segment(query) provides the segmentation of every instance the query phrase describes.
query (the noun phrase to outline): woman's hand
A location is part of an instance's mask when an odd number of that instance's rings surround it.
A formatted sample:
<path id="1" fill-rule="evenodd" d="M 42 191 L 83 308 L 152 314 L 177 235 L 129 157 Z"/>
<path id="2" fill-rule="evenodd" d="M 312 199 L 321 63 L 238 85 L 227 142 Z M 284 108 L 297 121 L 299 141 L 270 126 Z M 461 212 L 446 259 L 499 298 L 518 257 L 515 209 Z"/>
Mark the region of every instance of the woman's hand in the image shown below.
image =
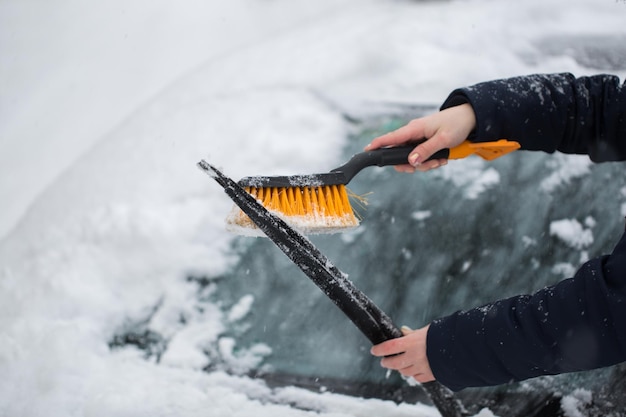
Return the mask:
<path id="1" fill-rule="evenodd" d="M 427 161 L 430 156 L 441 149 L 455 147 L 464 142 L 476 126 L 476 119 L 474 111 L 470 104 L 465 103 L 421 118 L 412 120 L 406 125 L 396 130 L 375 138 L 365 149 L 366 151 L 384 147 L 399 146 L 412 140 L 427 139 L 426 141 L 416 146 L 409 156 L 407 164 L 395 166 L 396 170 L 403 172 L 427 171 L 446 164 L 448 160 L 442 159 Z"/>
<path id="2" fill-rule="evenodd" d="M 384 357 L 381 361 L 381 365 L 386 368 L 399 371 L 403 376 L 412 377 L 420 383 L 429 382 L 435 380 L 434 376 L 430 368 L 426 352 L 426 341 L 429 325 L 425 327 L 414 331 L 406 327 L 401 328 L 404 336 L 399 338 L 389 340 L 372 347 L 371 352 L 374 356 Z"/>

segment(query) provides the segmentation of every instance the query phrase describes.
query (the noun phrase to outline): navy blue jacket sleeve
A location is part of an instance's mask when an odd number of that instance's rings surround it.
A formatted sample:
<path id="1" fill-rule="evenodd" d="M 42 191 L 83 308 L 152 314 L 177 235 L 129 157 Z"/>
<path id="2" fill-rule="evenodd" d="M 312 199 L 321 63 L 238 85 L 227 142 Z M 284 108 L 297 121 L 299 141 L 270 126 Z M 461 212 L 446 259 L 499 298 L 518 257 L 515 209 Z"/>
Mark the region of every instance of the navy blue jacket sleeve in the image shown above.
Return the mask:
<path id="1" fill-rule="evenodd" d="M 598 368 L 626 361 L 626 234 L 624 234 L 612 254 L 591 260 L 583 265 L 574 277 L 543 289 L 532 295 L 523 295 L 499 301 L 433 321 L 429 329 L 427 339 L 427 353 L 433 374 L 443 384 L 456 391 L 468 387 L 496 385 L 543 375 L 557 374 Z"/>
<path id="2" fill-rule="evenodd" d="M 438 381 L 456 391 L 469 387 L 496 385 L 546 375 L 593 369 L 626 361 L 626 234 L 624 234 L 612 254 L 594 259 L 584 264 L 573 277 L 531 295 L 523 295 L 502 300 L 433 321 L 428 331 L 427 353 L 432 371 Z M 595 161 L 626 160 L 626 136 L 624 116 L 626 109 L 626 93 L 615 77 L 601 76 L 576 79 L 569 74 L 523 77 L 486 83 L 453 92 L 443 107 L 468 102 L 474 106 L 477 116 L 476 137 L 485 140 L 505 138 L 519 141 L 525 149 L 589 154 Z"/>
<path id="3" fill-rule="evenodd" d="M 470 140 L 475 141 L 490 141 L 504 138 L 517 141 L 522 145 L 522 149 L 582 154 L 587 154 L 596 162 L 626 160 L 626 85 L 621 85 L 618 77 L 607 75 L 575 78 L 572 74 L 550 74 L 525 76 L 487 82 L 453 91 L 444 103 L 442 109 L 469 102 L 477 115 L 477 127 Z"/>

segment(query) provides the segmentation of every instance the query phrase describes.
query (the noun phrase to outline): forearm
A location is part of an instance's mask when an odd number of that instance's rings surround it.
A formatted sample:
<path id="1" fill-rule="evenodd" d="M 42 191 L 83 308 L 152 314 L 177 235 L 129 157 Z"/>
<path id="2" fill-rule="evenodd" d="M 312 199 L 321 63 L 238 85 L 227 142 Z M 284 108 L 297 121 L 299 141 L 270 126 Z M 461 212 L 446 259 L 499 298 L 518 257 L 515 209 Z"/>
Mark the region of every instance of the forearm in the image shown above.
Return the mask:
<path id="1" fill-rule="evenodd" d="M 437 380 L 455 390 L 473 386 L 487 386 L 522 380 L 537 376 L 592 369 L 626 361 L 626 329 L 624 325 L 626 314 L 626 233 L 611 255 L 593 260 L 585 264 L 573 278 L 543 289 L 532 295 L 514 297 L 464 312 L 459 312 L 431 323 L 427 337 L 427 355 L 433 373 Z"/>
<path id="2" fill-rule="evenodd" d="M 620 84 L 618 77 L 607 75 L 576 78 L 570 74 L 551 74 L 526 76 L 486 82 L 453 91 L 442 106 L 442 110 L 466 102 L 471 104 L 476 114 L 477 126 L 470 140 L 487 141 L 503 138 L 518 141 L 525 150 L 560 151 L 566 153 L 588 154 L 594 161 L 626 160 L 626 87 Z"/>
<path id="3" fill-rule="evenodd" d="M 622 238 L 612 255 L 589 262 L 580 269 L 575 277 L 531 295 L 518 296 L 434 321 L 426 332 L 426 357 L 405 355 L 410 349 L 420 354 L 424 351 L 423 339 L 412 349 L 407 337 L 381 344 L 372 350 L 378 356 L 406 353 L 382 363 L 391 369 L 406 370 L 404 374 L 433 375 L 442 383 L 456 390 L 467 387 L 495 385 L 536 376 L 596 368 L 626 360 L 626 237 Z M 441 112 L 414 120 L 399 129 L 374 139 L 366 150 L 403 144 L 413 139 L 427 138 L 414 149 L 402 169 L 406 172 L 423 171 L 441 166 L 442 162 L 427 159 L 439 149 L 454 147 L 469 137 L 472 141 L 512 140 L 519 142 L 523 149 L 587 154 L 595 161 L 626 160 L 626 87 L 620 85 L 617 77 L 602 75 L 577 79 L 570 74 L 528 76 L 487 82 L 454 91 L 443 104 Z"/>

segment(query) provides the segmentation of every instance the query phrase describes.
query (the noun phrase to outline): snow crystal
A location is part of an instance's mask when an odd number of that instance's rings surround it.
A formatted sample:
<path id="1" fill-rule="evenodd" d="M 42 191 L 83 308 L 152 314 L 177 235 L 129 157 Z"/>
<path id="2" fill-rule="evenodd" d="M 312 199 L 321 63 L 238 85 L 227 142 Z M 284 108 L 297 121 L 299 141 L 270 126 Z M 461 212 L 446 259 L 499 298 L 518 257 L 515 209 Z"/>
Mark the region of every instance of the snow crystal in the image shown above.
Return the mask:
<path id="1" fill-rule="evenodd" d="M 455 161 L 436 171 L 433 174 L 441 177 L 452 182 L 457 187 L 462 189 L 464 197 L 471 200 L 478 198 L 481 194 L 500 182 L 500 175 L 496 169 L 492 167 L 485 168 L 485 162 L 477 157 L 471 157 L 466 159 Z"/>
<path id="2" fill-rule="evenodd" d="M 475 181 L 470 184 L 466 191 L 466 195 L 468 199 L 477 199 L 479 195 L 486 191 L 493 186 L 500 182 L 500 176 L 498 172 L 493 168 L 489 168 L 482 173 Z"/>
<path id="3" fill-rule="evenodd" d="M 588 251 L 586 250 L 581 250 L 580 253 L 579 263 L 581 264 L 585 263 L 590 260 L 590 256 Z"/>
<path id="4" fill-rule="evenodd" d="M 416 211 L 411 214 L 412 218 L 418 221 L 423 221 L 431 217 L 432 213 L 430 210 L 423 210 L 421 211 Z"/>
<path id="5" fill-rule="evenodd" d="M 174 335 L 174 336 L 169 342 L 166 350 L 161 358 L 160 363 L 171 366 L 201 370 L 210 362 L 204 350 L 211 342 L 215 341 L 222 329 L 207 322 L 201 322 L 187 325 Z"/>
<path id="6" fill-rule="evenodd" d="M 558 263 L 552 267 L 552 273 L 562 276 L 564 278 L 569 278 L 573 277 L 576 271 L 577 270 L 575 266 L 570 263 Z"/>
<path id="7" fill-rule="evenodd" d="M 522 242 L 525 248 L 527 248 L 538 245 L 537 244 L 537 240 L 533 238 L 526 236 L 522 236 Z"/>
<path id="8" fill-rule="evenodd" d="M 564 413 L 565 417 L 586 417 L 587 415 L 584 411 L 585 406 L 589 405 L 592 401 L 593 397 L 591 392 L 587 390 L 579 388 L 577 389 L 569 395 L 565 396 L 561 399 L 561 408 Z"/>
<path id="9" fill-rule="evenodd" d="M 228 314 L 228 319 L 230 322 L 234 322 L 238 321 L 242 319 L 249 313 L 255 298 L 251 295 L 246 295 L 239 300 L 230 310 Z"/>
<path id="10" fill-rule="evenodd" d="M 250 349 L 236 349 L 236 339 L 229 337 L 221 337 L 218 342 L 218 346 L 220 357 L 224 362 L 230 372 L 241 375 L 246 373 L 253 369 L 257 368 L 264 358 L 273 352 L 270 347 L 262 343 L 255 344 Z"/>
<path id="11" fill-rule="evenodd" d="M 540 185 L 541 189 L 547 192 L 551 192 L 560 186 L 568 184 L 574 179 L 587 175 L 590 171 L 592 163 L 587 156 L 575 155 L 566 155 L 557 153 L 552 156 L 547 163 L 553 171 L 551 175 L 542 181 Z"/>
<path id="12" fill-rule="evenodd" d="M 589 229 L 584 229 L 581 223 L 574 219 L 564 219 L 551 222 L 549 229 L 550 235 L 555 236 L 569 246 L 575 249 L 581 249 L 590 246 L 594 240 L 592 231 Z"/>

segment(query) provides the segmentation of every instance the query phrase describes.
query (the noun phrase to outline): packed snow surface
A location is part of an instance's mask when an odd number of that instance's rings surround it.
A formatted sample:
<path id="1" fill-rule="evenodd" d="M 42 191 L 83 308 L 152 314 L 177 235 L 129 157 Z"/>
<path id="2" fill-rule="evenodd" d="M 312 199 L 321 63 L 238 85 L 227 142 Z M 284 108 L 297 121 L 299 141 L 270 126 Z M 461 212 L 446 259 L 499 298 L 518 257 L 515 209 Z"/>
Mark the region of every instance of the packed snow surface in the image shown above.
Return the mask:
<path id="1" fill-rule="evenodd" d="M 250 295 L 229 311 L 199 298 L 186 276 L 214 275 L 231 265 L 228 249 L 232 238 L 222 223 L 231 205 L 221 189 L 194 166 L 203 157 L 234 177 L 318 172 L 337 165 L 349 127 L 342 112 L 376 103 L 440 103 L 453 88 L 489 79 L 527 73 L 570 71 L 580 75 L 598 72 L 561 53 L 546 55 L 540 46 L 553 36 L 625 34 L 626 3 L 609 0 L 575 0 L 504 2 L 485 0 L 430 2 L 391 0 L 284 0 L 182 1 L 36 2 L 0 1 L 0 275 L 0 416 L 330 416 L 437 416 L 433 407 L 347 397 L 326 392 L 315 393 L 292 387 L 273 389 L 241 375 L 271 353 L 266 345 L 239 346 L 236 338 L 223 336 L 227 327 L 242 325 L 255 300 Z M 108 345 L 114 334 L 149 317 L 153 327 L 170 342 L 158 363 L 132 347 L 112 349 Z M 481 162 L 459 161 L 457 167 L 440 173 L 468 183 L 468 199 L 499 183 L 498 175 Z M 560 222 L 552 232 L 575 247 L 588 246 L 590 238 L 579 222 Z M 586 161 L 573 165 L 561 159 L 561 174 L 543 184 L 547 190 L 588 170 Z M 572 417 L 586 398 L 579 393 L 563 402 Z M 427 220 L 428 213 L 416 213 L 416 220 Z M 459 178 L 453 169 L 467 171 L 467 176 Z M 478 415 L 493 415 L 488 409 Z"/>

